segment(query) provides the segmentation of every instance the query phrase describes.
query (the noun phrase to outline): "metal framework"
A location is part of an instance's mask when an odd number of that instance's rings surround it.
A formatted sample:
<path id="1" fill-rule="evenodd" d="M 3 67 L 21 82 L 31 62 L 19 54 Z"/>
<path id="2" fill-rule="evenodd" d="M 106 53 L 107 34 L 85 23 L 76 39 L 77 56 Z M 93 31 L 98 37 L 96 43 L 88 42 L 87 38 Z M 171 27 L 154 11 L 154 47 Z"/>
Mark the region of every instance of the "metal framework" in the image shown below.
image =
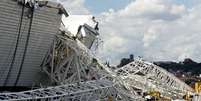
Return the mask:
<path id="1" fill-rule="evenodd" d="M 0 93 L 0 100 L 42 100 L 46 101 L 48 100 L 53 101 L 57 100 L 74 101 L 85 101 L 108 100 L 139 101 L 143 100 L 142 93 L 152 90 L 156 90 L 162 93 L 162 95 L 167 97 L 174 98 L 178 97 L 180 98 L 188 92 L 193 93 L 193 90 L 187 85 L 171 74 L 165 70 L 151 63 L 145 62 L 141 60 L 136 60 L 122 67 L 112 70 L 108 67 L 102 64 L 99 59 L 95 57 L 89 49 L 77 39 L 66 35 L 59 34 L 55 38 L 41 65 L 42 70 L 49 76 L 50 85 L 55 87 L 41 88 L 37 89 L 28 91 L 13 93 Z"/>
<path id="2" fill-rule="evenodd" d="M 103 80 L 93 80 L 95 81 L 90 81 L 77 83 L 73 84 L 64 85 L 53 87 L 44 88 L 33 90 L 16 93 L 1 93 L 0 96 L 0 100 L 5 101 L 3 100 L 10 101 L 20 101 L 34 100 L 32 99 L 39 101 L 37 100 L 46 101 L 95 101 L 99 99 L 106 100 L 107 100 L 111 97 L 112 98 L 116 96 L 116 92 L 117 93 L 112 85 L 112 82 L 107 81 Z"/>
<path id="3" fill-rule="evenodd" d="M 188 92 L 194 92 L 191 88 L 181 81 L 174 76 L 163 69 L 153 64 L 139 60 L 135 60 L 135 61 L 127 65 L 117 69 L 113 71 L 111 69 L 100 63 L 100 61 L 92 55 L 88 48 L 87 48 L 81 43 L 77 40 L 59 35 L 55 39 L 51 48 L 48 52 L 42 64 L 43 71 L 48 74 L 53 86 L 56 82 L 56 85 L 61 85 L 59 86 L 44 88 L 22 92 L 14 93 L 0 93 L 0 100 L 29 100 L 31 99 L 48 100 L 83 101 L 105 100 L 111 99 L 115 100 L 132 101 L 138 101 L 143 100 L 142 95 L 137 92 L 144 92 L 148 91 L 152 89 L 156 89 L 164 95 L 172 98 L 176 97 L 180 97 L 184 95 Z"/>
<path id="4" fill-rule="evenodd" d="M 127 83 L 131 86 L 141 89 L 145 92 L 151 90 L 155 90 L 159 91 L 165 96 L 167 96 L 173 98 L 179 97 L 180 98 L 184 95 L 190 92 L 191 93 L 193 93 L 194 92 L 192 88 L 187 85 L 183 82 L 181 81 L 173 75 L 168 72 L 160 67 L 155 65 L 151 63 L 145 62 L 140 59 L 136 59 L 136 60 L 120 68 L 118 68 L 115 70 L 114 71 L 116 72 L 118 77 L 123 79 L 123 81 Z"/>
<path id="5" fill-rule="evenodd" d="M 88 95 L 97 94 L 94 100 L 106 99 L 115 95 L 115 98 L 111 98 L 117 100 L 131 101 L 135 100 L 139 101 L 143 99 L 141 94 L 136 92 L 146 92 L 153 89 L 157 89 L 159 91 L 164 95 L 172 98 L 176 97 L 180 97 L 184 95 L 188 92 L 194 92 L 191 88 L 181 81 L 174 76 L 163 69 L 153 64 L 139 60 L 135 60 L 135 61 L 127 65 L 117 69 L 113 71 L 109 68 L 101 64 L 99 60 L 92 55 L 88 48 L 87 48 L 81 43 L 77 40 L 59 35 L 55 39 L 50 50 L 48 52 L 41 66 L 44 72 L 48 74 L 53 86 L 56 82 L 56 85 L 62 85 L 48 88 L 43 88 L 29 91 L 14 93 L 6 93 L 0 94 L 1 100 L 27 100 L 31 99 L 50 100 L 61 100 L 63 99 L 69 101 L 87 101 L 87 99 L 93 99 Z M 109 90 L 103 98 L 101 93 L 93 93 L 96 92 L 104 92 L 108 91 Z M 68 86 L 75 88 L 78 89 L 72 89 Z M 69 89 L 68 91 L 65 89 Z"/>
<path id="6" fill-rule="evenodd" d="M 187 93 L 194 93 L 193 89 L 165 70 L 151 63 L 145 62 L 141 60 L 136 60 L 122 67 L 112 70 L 108 67 L 102 64 L 99 59 L 95 57 L 89 49 L 82 43 L 77 39 L 68 35 L 59 33 L 61 34 L 56 35 L 51 47 L 44 58 L 41 65 L 42 70 L 48 75 L 49 83 L 52 87 L 42 88 L 27 91 L 12 93 L 0 93 L 0 100 L 11 101 L 24 101 L 28 100 L 53 101 L 100 101 L 111 101 L 115 100 L 128 101 L 143 101 L 142 93 L 147 92 L 151 90 L 156 90 L 160 92 L 164 96 L 172 98 L 180 98 Z M 93 28 L 90 28 L 85 32 L 90 33 L 98 33 Z"/>
<path id="7" fill-rule="evenodd" d="M 49 76 L 52 79 L 53 83 L 62 84 L 76 83 L 83 82 L 90 80 L 105 80 L 113 82 L 113 84 L 112 84 L 116 89 L 118 93 L 118 98 L 122 100 L 124 99 L 129 100 L 138 100 L 138 101 L 142 98 L 138 96 L 136 92 L 129 89 L 127 88 L 129 88 L 121 79 L 116 77 L 116 74 L 107 67 L 99 62 L 101 61 L 93 55 L 90 50 L 83 45 L 79 40 L 75 40 L 70 38 L 68 38 L 61 36 L 57 36 L 57 37 L 54 43 L 42 65 L 43 69 Z"/>
<path id="8" fill-rule="evenodd" d="M 65 38 L 61 36 L 57 36 L 56 40 L 54 42 L 52 47 L 45 58 L 42 64 L 43 69 L 49 76 L 52 81 L 52 85 L 56 84 L 61 86 L 50 87 L 27 91 L 23 92 L 11 93 L 0 93 L 0 100 L 38 100 L 48 100 L 52 101 L 54 100 L 77 101 L 86 101 L 105 100 L 112 99 L 112 100 L 135 101 L 141 101 L 142 97 L 138 96 L 136 92 L 131 90 L 120 78 L 116 78 L 116 73 L 112 72 L 109 68 L 101 64 L 98 59 L 96 59 L 84 45 L 77 40 L 74 40 L 70 38 Z"/>
<path id="9" fill-rule="evenodd" d="M 57 36 L 54 42 L 52 47 L 49 51 L 42 65 L 43 70 L 49 75 L 53 82 L 55 82 L 58 84 L 63 84 L 81 82 L 91 80 L 93 79 L 96 80 L 100 79 L 100 75 L 103 75 L 103 73 L 100 74 L 99 72 L 101 68 L 98 67 L 98 63 L 96 59 L 92 56 L 89 51 L 84 45 L 80 43 L 80 41 L 69 38 L 66 38 L 61 36 Z"/>

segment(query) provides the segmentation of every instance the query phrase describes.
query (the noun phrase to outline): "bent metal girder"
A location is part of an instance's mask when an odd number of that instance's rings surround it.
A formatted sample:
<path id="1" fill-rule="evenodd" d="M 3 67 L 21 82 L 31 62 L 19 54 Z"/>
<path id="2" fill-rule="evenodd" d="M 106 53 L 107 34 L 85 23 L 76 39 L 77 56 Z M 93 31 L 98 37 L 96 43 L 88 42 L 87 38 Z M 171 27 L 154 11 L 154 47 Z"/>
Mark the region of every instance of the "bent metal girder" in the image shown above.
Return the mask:
<path id="1" fill-rule="evenodd" d="M 79 40 L 69 39 L 71 38 L 66 38 L 62 36 L 57 36 L 51 48 L 47 54 L 42 64 L 42 68 L 49 76 L 52 80 L 52 81 L 57 83 L 58 84 L 63 84 L 79 82 L 91 80 L 93 79 L 96 80 L 100 79 L 101 75 L 104 75 L 104 72 L 101 72 L 101 68 L 102 67 L 98 66 L 98 62 L 94 57 L 92 54 L 90 54 L 89 50 L 80 43 Z"/>
<path id="2" fill-rule="evenodd" d="M 100 63 L 100 61 L 92 55 L 90 51 L 81 43 L 77 40 L 72 39 L 61 36 L 57 36 L 51 48 L 48 52 L 41 66 L 43 69 L 49 76 L 52 80 L 52 84 L 56 84 L 61 86 L 59 86 L 44 88 L 22 92 L 14 93 L 0 93 L 0 100 L 32 100 L 36 99 L 45 100 L 63 100 L 84 101 L 107 100 L 112 97 L 112 99 L 124 101 L 142 101 L 142 95 L 137 94 L 137 90 L 134 88 L 139 88 L 145 91 L 149 90 L 154 87 L 149 86 L 150 84 L 166 95 L 168 95 L 164 93 L 170 93 L 169 95 L 182 93 L 183 94 L 187 91 L 192 91 L 192 89 L 179 80 L 171 74 L 159 67 L 149 63 L 141 61 L 135 61 L 123 67 L 116 69 L 114 72 L 104 65 Z M 103 94 L 98 92 L 104 92 L 105 96 Z"/>
<path id="3" fill-rule="evenodd" d="M 129 64 L 114 71 L 112 71 L 107 67 L 106 67 L 99 62 L 83 44 L 78 41 L 80 40 L 75 40 L 67 38 L 60 36 L 58 36 L 46 59 L 43 64 L 43 69 L 56 83 L 61 84 L 69 84 L 67 83 L 86 81 L 93 79 L 106 79 L 112 81 L 120 94 L 122 95 L 126 95 L 127 97 L 138 96 L 134 88 L 138 88 L 143 90 L 144 91 L 148 91 L 153 88 L 155 88 L 165 95 L 165 96 L 169 96 L 171 97 L 174 95 L 179 96 L 184 95 L 188 91 L 192 91 L 192 89 L 172 75 L 163 69 L 155 65 L 145 62 L 141 61 L 137 61 L 137 60 Z M 86 74 L 86 70 L 91 70 L 89 71 Z M 141 73 L 141 75 L 138 74 Z"/>
<path id="4" fill-rule="evenodd" d="M 134 61 L 120 68 L 117 68 L 115 71 L 120 78 L 124 79 L 124 82 L 126 82 L 130 84 L 130 85 L 144 90 L 147 91 L 151 89 L 155 89 L 163 93 L 164 95 L 172 97 L 174 96 L 181 97 L 187 93 L 188 92 L 193 93 L 193 89 L 170 73 L 160 67 L 148 62 L 145 62 L 139 59 L 138 60 L 134 60 Z"/>
<path id="5" fill-rule="evenodd" d="M 131 99 L 134 100 L 139 98 L 135 91 L 129 91 L 129 89 L 124 89 L 124 87 L 129 88 L 126 84 L 125 86 L 120 79 L 116 78 L 116 73 L 112 72 L 109 68 L 102 64 L 100 62 L 89 50 L 89 49 L 84 46 L 79 40 L 69 39 L 71 38 L 66 38 L 62 36 L 57 36 L 56 40 L 55 40 L 51 49 L 50 49 L 43 62 L 42 65 L 43 70 L 47 73 L 52 80 L 52 81 L 57 83 L 59 85 L 73 83 L 82 82 L 90 80 L 108 80 L 112 82 L 113 82 L 114 87 L 117 88 L 118 94 L 122 99 L 126 99 L 127 101 Z"/>
<path id="6" fill-rule="evenodd" d="M 68 101 L 94 101 L 99 100 L 108 101 L 109 99 L 125 101 L 140 101 L 141 97 L 136 96 L 135 94 L 131 94 L 127 89 L 122 89 L 126 86 L 118 83 L 114 73 L 112 72 L 97 60 L 92 59 L 93 57 L 87 49 L 80 43 L 72 39 L 66 38 L 66 39 L 58 35 L 54 42 L 52 47 L 46 56 L 42 64 L 43 69 L 49 76 L 53 80 L 53 85 L 56 83 L 61 86 L 57 86 L 26 91 L 22 92 L 10 93 L 0 93 L 0 100 L 29 100 L 55 101 L 56 100 L 61 101 L 59 100 Z M 86 69 L 89 69 L 88 74 L 86 73 Z M 90 74 L 90 71 L 94 72 L 94 74 Z M 96 78 L 89 78 L 93 76 Z"/>
<path id="7" fill-rule="evenodd" d="M 115 93 L 117 93 L 115 89 L 112 84 L 112 82 L 104 80 L 94 80 L 92 81 L 82 82 L 73 84 L 69 84 L 53 87 L 44 88 L 33 90 L 15 93 L 0 93 L 0 100 L 3 101 L 25 101 L 29 100 L 52 101 L 95 101 L 100 99 L 104 100 L 108 100 L 109 97 L 115 98 L 117 94 Z"/>

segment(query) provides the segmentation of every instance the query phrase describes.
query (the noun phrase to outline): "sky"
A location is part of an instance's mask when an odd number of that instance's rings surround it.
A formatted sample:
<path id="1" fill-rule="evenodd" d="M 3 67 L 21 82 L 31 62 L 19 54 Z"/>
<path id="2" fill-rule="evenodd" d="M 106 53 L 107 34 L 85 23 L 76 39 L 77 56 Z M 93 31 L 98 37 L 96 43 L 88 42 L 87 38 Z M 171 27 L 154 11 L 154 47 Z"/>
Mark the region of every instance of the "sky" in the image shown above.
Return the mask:
<path id="1" fill-rule="evenodd" d="M 110 10 L 108 9 L 112 9 L 117 10 L 122 9 L 132 1 L 133 0 L 86 0 L 84 4 L 85 4 L 86 8 L 88 8 L 90 12 L 94 15 L 99 15 L 97 14 Z"/>
<path id="2" fill-rule="evenodd" d="M 144 59 L 150 61 L 176 61 L 176 62 L 184 60 L 186 58 L 191 58 L 197 62 L 201 62 L 201 4 L 201 0 L 59 0 L 64 6 L 68 12 L 72 15 L 95 15 L 100 24 L 100 31 L 101 37 L 104 42 L 100 48 L 98 54 L 101 59 L 109 61 L 113 64 L 118 64 L 121 58 L 130 56 L 128 55 L 133 53 L 135 57 L 140 56 Z"/>

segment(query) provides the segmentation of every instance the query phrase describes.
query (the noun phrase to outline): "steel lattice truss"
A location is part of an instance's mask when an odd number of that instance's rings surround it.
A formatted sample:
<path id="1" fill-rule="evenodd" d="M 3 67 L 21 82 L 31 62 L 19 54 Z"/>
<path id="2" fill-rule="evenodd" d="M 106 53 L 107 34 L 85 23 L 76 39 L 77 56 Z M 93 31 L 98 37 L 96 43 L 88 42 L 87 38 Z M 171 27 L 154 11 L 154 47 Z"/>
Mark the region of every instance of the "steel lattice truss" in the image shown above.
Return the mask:
<path id="1" fill-rule="evenodd" d="M 104 75 L 108 75 L 104 72 L 102 72 L 103 69 L 99 64 L 97 60 L 98 59 L 92 58 L 94 57 L 86 47 L 77 40 L 69 39 L 71 38 L 66 38 L 61 36 L 57 36 L 55 41 L 54 42 L 52 47 L 49 51 L 42 65 L 44 71 L 49 75 L 53 82 L 55 82 L 58 84 L 63 84 L 81 82 L 91 80 L 99 80 Z"/>
<path id="2" fill-rule="evenodd" d="M 49 76 L 52 80 L 52 84 L 62 85 L 58 86 L 33 90 L 29 91 L 13 93 L 4 93 L 0 94 L 0 100 L 27 100 L 31 99 L 50 100 L 56 100 L 79 101 L 85 101 L 106 100 L 111 99 L 116 100 L 131 101 L 135 100 L 139 101 L 142 97 L 138 97 L 134 91 L 130 91 L 126 85 L 124 85 L 120 79 L 116 78 L 116 74 L 100 63 L 98 61 L 89 51 L 86 47 L 77 40 L 61 37 L 63 36 L 58 36 L 54 42 L 52 47 L 48 53 L 42 65 L 43 69 Z"/>
<path id="3" fill-rule="evenodd" d="M 150 90 L 154 88 L 160 91 L 164 96 L 173 97 L 175 95 L 180 97 L 188 91 L 193 92 L 193 90 L 184 83 L 171 74 L 159 67 L 150 63 L 145 62 L 137 60 L 123 67 L 119 68 L 114 71 L 102 64 L 101 64 L 99 60 L 92 55 L 88 48 L 87 48 L 80 42 L 78 40 L 60 35 L 58 35 L 55 39 L 42 64 L 43 71 L 48 74 L 53 86 L 55 83 L 59 86 L 44 88 L 22 92 L 14 93 L 6 93 L 0 94 L 0 100 L 28 100 L 33 99 L 48 100 L 83 101 L 108 100 L 112 99 L 113 100 L 134 101 L 134 100 L 138 101 L 143 100 L 142 95 L 137 93 L 140 88 L 141 92 L 145 92 Z"/>
<path id="4" fill-rule="evenodd" d="M 107 80 L 113 82 L 113 84 L 112 84 L 116 89 L 119 92 L 118 95 L 120 99 L 133 100 L 138 99 L 138 101 L 141 97 L 139 98 L 134 91 L 132 91 L 129 89 L 124 89 L 129 87 L 125 85 L 124 84 L 121 80 L 121 79 L 116 78 L 116 73 L 112 72 L 109 68 L 101 64 L 99 60 L 96 58 L 94 56 L 89 50 L 89 49 L 84 46 L 79 40 L 75 40 L 68 38 L 63 37 L 58 35 L 53 46 L 49 52 L 48 55 L 44 61 L 43 65 L 43 69 L 53 80 L 55 82 L 58 84 L 65 84 L 88 81 L 89 80 Z"/>
<path id="5" fill-rule="evenodd" d="M 47 53 L 41 65 L 42 70 L 48 75 L 51 82 L 50 84 L 54 87 L 41 88 L 22 92 L 10 93 L 0 93 L 0 100 L 32 100 L 53 101 L 57 100 L 58 101 L 98 101 L 102 100 L 107 101 L 117 100 L 130 101 L 139 101 L 143 100 L 142 95 L 138 93 L 139 91 L 143 93 L 152 90 L 150 89 L 155 89 L 159 91 L 164 95 L 172 98 L 176 97 L 180 97 L 184 95 L 188 92 L 194 92 L 191 88 L 171 74 L 165 70 L 153 64 L 139 60 L 136 60 L 129 64 L 115 70 L 112 70 L 108 67 L 104 65 L 92 54 L 90 50 L 77 39 L 66 35 L 57 35 L 54 40 L 51 47 Z"/>
<path id="6" fill-rule="evenodd" d="M 154 89 L 160 91 L 164 96 L 168 96 L 173 98 L 176 97 L 181 97 L 189 92 L 193 93 L 193 89 L 177 78 L 176 77 L 160 67 L 155 65 L 151 63 L 145 62 L 139 59 L 127 64 L 127 65 L 117 69 L 114 71 L 116 72 L 118 77 L 123 79 L 123 81 L 129 84 L 129 85 L 145 91 L 152 90 Z"/>
<path id="7" fill-rule="evenodd" d="M 99 99 L 106 100 L 108 100 L 108 96 L 114 97 L 116 96 L 116 92 L 113 86 L 112 87 L 112 82 L 107 81 L 103 80 L 93 80 L 95 81 L 80 82 L 80 83 L 64 85 L 53 87 L 51 87 L 39 89 L 28 91 L 21 92 L 17 93 L 1 93 L 0 96 L 0 100 L 9 100 L 9 101 L 13 100 L 13 101 L 17 100 L 21 101 L 22 100 L 32 100 L 34 99 L 47 101 L 95 101 Z"/>

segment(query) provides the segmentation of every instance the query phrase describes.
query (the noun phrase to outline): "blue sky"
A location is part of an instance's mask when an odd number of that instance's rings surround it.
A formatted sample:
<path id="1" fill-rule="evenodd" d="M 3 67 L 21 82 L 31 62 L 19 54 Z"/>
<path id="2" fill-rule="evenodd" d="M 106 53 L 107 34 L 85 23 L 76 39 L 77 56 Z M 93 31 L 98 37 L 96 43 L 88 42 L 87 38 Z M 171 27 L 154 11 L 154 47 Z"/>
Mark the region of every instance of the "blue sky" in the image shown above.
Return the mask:
<path id="1" fill-rule="evenodd" d="M 201 56 L 200 58 L 201 50 L 201 28 L 200 30 L 201 22 L 201 0 L 61 0 L 69 13 L 73 15 L 94 15 L 100 23 L 99 22 L 100 33 L 101 37 L 104 42 L 103 47 L 100 48 L 99 56 L 104 60 L 108 60 L 112 63 L 117 64 L 122 57 L 126 57 L 130 54 L 134 54 L 136 56 L 142 56 L 145 60 L 156 61 L 181 61 L 185 58 L 191 58 L 197 62 L 201 62 Z M 109 9 L 114 9 L 114 12 L 110 12 Z"/>
<path id="2" fill-rule="evenodd" d="M 102 12 L 105 12 L 109 10 L 110 9 L 112 9 L 117 10 L 122 9 L 127 6 L 127 5 L 133 1 L 136 1 L 134 0 L 85 0 L 85 2 L 84 3 L 86 8 L 92 13 L 96 15 Z M 176 3 L 174 4 L 181 4 L 185 5 L 185 6 L 190 8 L 195 5 L 199 2 L 201 1 L 199 0 L 174 0 L 172 1 Z"/>
<path id="3" fill-rule="evenodd" d="M 112 9 L 117 10 L 121 9 L 125 7 L 127 5 L 132 1 L 134 0 L 86 0 L 85 3 L 85 5 L 90 11 L 91 12 L 94 14 L 96 14 L 107 11 L 112 8 Z"/>
<path id="4" fill-rule="evenodd" d="M 174 0 L 175 3 L 179 4 L 183 4 L 188 7 L 191 8 L 195 5 L 199 3 L 201 1 L 199 0 Z"/>
<path id="5" fill-rule="evenodd" d="M 106 0 L 104 0 L 100 3 L 95 4 L 95 0 L 93 6 L 90 2 L 88 5 L 92 8 L 89 8 L 92 13 L 107 12 L 111 8 L 116 10 L 111 13 L 106 13 L 106 16 L 101 17 L 101 34 L 104 40 L 104 46 L 101 50 L 102 54 L 99 56 L 104 56 L 113 63 L 118 63 L 121 57 L 126 57 L 131 53 L 137 56 L 142 56 L 144 59 L 152 61 L 181 61 L 185 58 L 191 58 L 196 61 L 201 61 L 201 57 L 198 55 L 201 51 L 201 41 L 198 41 L 201 33 L 199 26 L 201 25 L 201 22 L 199 22 L 201 13 L 200 11 L 201 5 L 201 0 L 134 0 L 125 2 L 122 0 L 111 0 L 114 4 L 103 5 Z M 191 8 L 195 8 L 192 12 Z M 117 11 L 121 9 L 121 13 Z"/>

